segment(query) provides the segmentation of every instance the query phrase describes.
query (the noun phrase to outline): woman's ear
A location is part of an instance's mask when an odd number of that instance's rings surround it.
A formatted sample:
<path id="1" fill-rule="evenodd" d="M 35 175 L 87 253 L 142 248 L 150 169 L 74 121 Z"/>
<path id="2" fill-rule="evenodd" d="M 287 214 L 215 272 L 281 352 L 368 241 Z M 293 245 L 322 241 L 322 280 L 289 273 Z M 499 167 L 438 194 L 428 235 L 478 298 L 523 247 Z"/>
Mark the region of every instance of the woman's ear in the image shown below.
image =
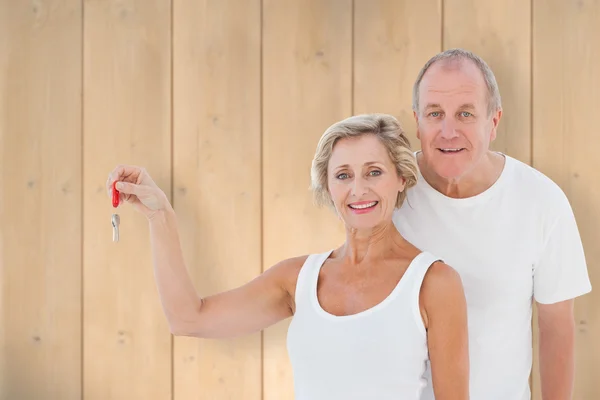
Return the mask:
<path id="1" fill-rule="evenodd" d="M 402 176 L 400 176 L 399 179 L 399 192 L 403 192 L 406 186 L 406 179 Z"/>

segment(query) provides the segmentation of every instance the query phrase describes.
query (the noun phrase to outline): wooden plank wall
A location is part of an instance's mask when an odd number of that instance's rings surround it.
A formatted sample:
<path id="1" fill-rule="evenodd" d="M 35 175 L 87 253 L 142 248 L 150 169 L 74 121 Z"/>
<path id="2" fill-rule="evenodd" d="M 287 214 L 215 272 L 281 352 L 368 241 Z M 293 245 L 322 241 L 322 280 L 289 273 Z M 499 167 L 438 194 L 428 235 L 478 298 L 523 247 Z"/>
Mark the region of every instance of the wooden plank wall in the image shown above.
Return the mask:
<path id="1" fill-rule="evenodd" d="M 208 295 L 241 285 L 261 273 L 261 221 L 261 5 L 259 0 L 219 1 L 175 0 L 173 6 L 173 188 L 174 206 L 177 210 L 185 255 L 191 267 L 191 275 L 198 289 Z M 233 340 L 197 340 L 189 338 L 175 338 L 173 353 L 174 399 L 183 400 L 219 398 L 261 400 L 262 380 L 261 374 L 262 356 L 261 333 L 247 337 Z"/>
<path id="2" fill-rule="evenodd" d="M 308 189 L 310 164 L 318 138 L 329 124 L 355 113 L 386 112 L 399 117 L 417 149 L 411 106 L 412 83 L 424 61 L 443 48 L 466 47 L 485 57 L 496 73 L 503 97 L 504 113 L 495 147 L 543 171 L 563 187 L 572 202 L 584 241 L 593 285 L 600 286 L 599 246 L 600 205 L 597 116 L 600 105 L 600 24 L 600 2 L 591 0 L 421 0 L 199 0 L 0 0 L 0 395 L 0 399 L 217 399 L 292 400 L 292 377 L 284 342 L 288 320 L 248 337 L 223 341 L 171 337 L 152 280 L 147 225 L 141 216 L 126 207 L 121 209 L 121 243 L 112 243 L 110 220 L 112 209 L 103 189 L 107 174 L 119 162 L 144 165 L 167 194 L 178 213 L 185 255 L 197 288 L 207 295 L 243 284 L 283 257 L 326 250 L 343 240 L 343 228 L 330 212 L 313 208 Z M 596 368 L 600 356 L 600 295 L 596 291 L 577 301 L 576 400 L 600 398 Z M 532 375 L 533 399 L 541 400 L 537 364 Z"/>
<path id="3" fill-rule="evenodd" d="M 144 165 L 152 174 L 158 185 L 170 193 L 172 171 L 171 146 L 171 1 L 85 1 L 82 14 L 83 36 L 83 246 L 83 318 L 82 322 L 83 356 L 83 399 L 168 398 L 171 394 L 172 339 L 160 308 L 152 273 L 147 224 L 132 208 L 121 207 L 121 242 L 116 245 L 112 242 L 110 219 L 105 184 L 110 167 L 122 162 Z"/>
<path id="4" fill-rule="evenodd" d="M 600 145 L 600 136 L 597 129 L 600 106 L 600 46 L 595 38 L 600 38 L 600 1 L 533 0 L 533 62 L 532 157 L 533 165 L 555 180 L 565 191 L 574 209 L 589 264 L 590 274 L 595 290 L 576 302 L 577 341 L 576 356 L 576 373 L 574 399 L 588 400 L 600 398 L 600 379 L 596 368 L 600 363 L 600 292 L 597 288 L 600 283 L 600 247 L 598 243 L 600 230 L 600 161 L 594 149 Z M 534 387 L 539 394 L 539 383 L 534 373 Z"/>
<path id="5" fill-rule="evenodd" d="M 82 16 L 83 6 L 79 0 L 65 0 L 55 4 L 44 2 L 27 3 L 1 0 L 0 5 L 0 309 L 0 399 L 75 399 L 81 397 L 82 329 L 82 302 L 83 206 L 82 101 L 83 45 Z"/>

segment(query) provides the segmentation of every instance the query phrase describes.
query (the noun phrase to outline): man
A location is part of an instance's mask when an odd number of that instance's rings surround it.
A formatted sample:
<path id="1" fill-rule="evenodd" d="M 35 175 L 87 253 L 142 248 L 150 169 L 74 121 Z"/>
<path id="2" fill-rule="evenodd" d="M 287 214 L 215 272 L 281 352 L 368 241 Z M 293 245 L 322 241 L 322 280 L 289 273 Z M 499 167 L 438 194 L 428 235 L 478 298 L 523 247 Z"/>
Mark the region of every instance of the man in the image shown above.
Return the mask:
<path id="1" fill-rule="evenodd" d="M 432 251 L 460 273 L 468 302 L 471 400 L 530 400 L 529 376 L 532 364 L 532 298 L 537 302 L 539 312 L 541 380 L 544 400 L 571 400 L 574 374 L 574 330 L 573 299 L 591 291 L 582 243 L 570 204 L 562 190 L 542 173 L 507 155 L 490 150 L 490 144 L 495 138 L 502 112 L 500 95 L 494 75 L 485 62 L 468 51 L 454 49 L 440 53 L 427 62 L 416 80 L 413 93 L 413 109 L 422 150 L 416 152 L 420 173 L 418 184 L 408 192 L 408 198 L 394 217 L 395 226 L 406 238 L 422 250 Z M 431 388 L 435 384 L 435 372 L 427 370 L 426 376 L 429 382 L 422 399 L 434 399 Z"/>

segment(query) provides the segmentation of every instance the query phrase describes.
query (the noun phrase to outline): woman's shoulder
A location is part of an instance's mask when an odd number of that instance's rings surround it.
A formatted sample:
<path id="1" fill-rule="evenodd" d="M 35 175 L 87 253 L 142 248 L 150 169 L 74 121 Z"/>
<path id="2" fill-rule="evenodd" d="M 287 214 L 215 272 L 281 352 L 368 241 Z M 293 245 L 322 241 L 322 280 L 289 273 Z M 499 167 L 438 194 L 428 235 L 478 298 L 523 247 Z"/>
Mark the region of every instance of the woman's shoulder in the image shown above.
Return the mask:
<path id="1" fill-rule="evenodd" d="M 289 281 L 291 280 L 295 281 L 300 271 L 310 255 L 307 254 L 283 259 L 270 266 L 264 273 L 275 277 L 283 282 Z"/>
<path id="2" fill-rule="evenodd" d="M 324 263 L 332 256 L 333 250 L 325 252 L 306 254 L 290 257 L 282 260 L 273 265 L 270 269 L 270 273 L 276 274 L 278 279 L 291 297 L 294 297 L 299 277 L 303 268 L 307 268 L 306 273 L 314 269 L 311 267 L 318 267 Z"/>
<path id="3" fill-rule="evenodd" d="M 425 275 L 423 283 L 423 290 L 428 290 L 434 293 L 441 290 L 443 292 L 448 290 L 453 291 L 458 289 L 462 290 L 462 280 L 458 271 L 441 260 L 435 260 L 429 267 Z"/>
<path id="4" fill-rule="evenodd" d="M 460 276 L 458 272 L 451 266 L 440 259 L 436 259 L 431 265 L 428 270 L 425 279 L 434 282 L 443 281 L 448 279 L 453 280 L 460 280 Z"/>
<path id="5" fill-rule="evenodd" d="M 452 302 L 453 298 L 461 300 L 464 296 L 464 290 L 462 280 L 458 271 L 451 266 L 440 260 L 437 260 L 431 264 L 426 273 L 422 283 L 421 294 L 426 306 L 434 307 L 438 305 L 442 308 L 444 304 L 451 305 L 447 302 Z"/>
<path id="6" fill-rule="evenodd" d="M 443 324 L 444 319 L 452 315 L 461 315 L 466 312 L 466 300 L 463 286 L 461 278 L 459 274 L 454 268 L 442 261 L 439 260 L 432 263 L 428 269 L 423 280 L 420 295 L 420 305 L 421 313 L 426 329 L 430 328 L 430 321 L 432 316 Z"/>
<path id="7" fill-rule="evenodd" d="M 308 264 L 317 265 L 325 262 L 332 255 L 332 251 L 326 251 L 326 252 L 310 254 L 305 254 L 291 257 L 282 260 L 273 265 L 270 269 L 274 269 L 283 275 L 289 275 L 297 277 L 303 267 Z"/>
<path id="8" fill-rule="evenodd" d="M 275 271 L 279 274 L 287 276 L 288 275 L 297 275 L 310 256 L 308 253 L 303 255 L 295 256 L 288 258 L 282 260 L 278 262 L 268 269 Z"/>
<path id="9" fill-rule="evenodd" d="M 318 255 L 314 254 L 304 254 L 283 259 L 273 265 L 265 272 L 274 276 L 284 287 L 288 293 L 293 293 L 301 270 L 306 265 L 308 261 Z"/>
<path id="10" fill-rule="evenodd" d="M 278 281 L 280 286 L 286 293 L 289 302 L 289 306 L 293 314 L 295 311 L 295 295 L 299 277 L 301 271 L 310 259 L 319 255 L 313 254 L 305 254 L 284 259 L 271 266 L 265 273 L 271 274 Z"/>

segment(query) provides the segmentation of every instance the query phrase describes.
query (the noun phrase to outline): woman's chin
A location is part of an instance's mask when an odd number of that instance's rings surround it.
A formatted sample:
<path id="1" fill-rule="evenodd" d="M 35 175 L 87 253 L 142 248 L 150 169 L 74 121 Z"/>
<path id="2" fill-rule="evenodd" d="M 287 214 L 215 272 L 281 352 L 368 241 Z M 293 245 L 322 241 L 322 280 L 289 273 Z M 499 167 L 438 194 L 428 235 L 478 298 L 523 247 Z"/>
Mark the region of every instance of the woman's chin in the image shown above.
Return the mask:
<path id="1" fill-rule="evenodd" d="M 384 221 L 381 217 L 367 217 L 363 215 L 359 217 L 355 216 L 345 216 L 344 221 L 346 228 L 351 231 L 357 231 L 370 232 L 379 229 L 391 221 Z"/>

